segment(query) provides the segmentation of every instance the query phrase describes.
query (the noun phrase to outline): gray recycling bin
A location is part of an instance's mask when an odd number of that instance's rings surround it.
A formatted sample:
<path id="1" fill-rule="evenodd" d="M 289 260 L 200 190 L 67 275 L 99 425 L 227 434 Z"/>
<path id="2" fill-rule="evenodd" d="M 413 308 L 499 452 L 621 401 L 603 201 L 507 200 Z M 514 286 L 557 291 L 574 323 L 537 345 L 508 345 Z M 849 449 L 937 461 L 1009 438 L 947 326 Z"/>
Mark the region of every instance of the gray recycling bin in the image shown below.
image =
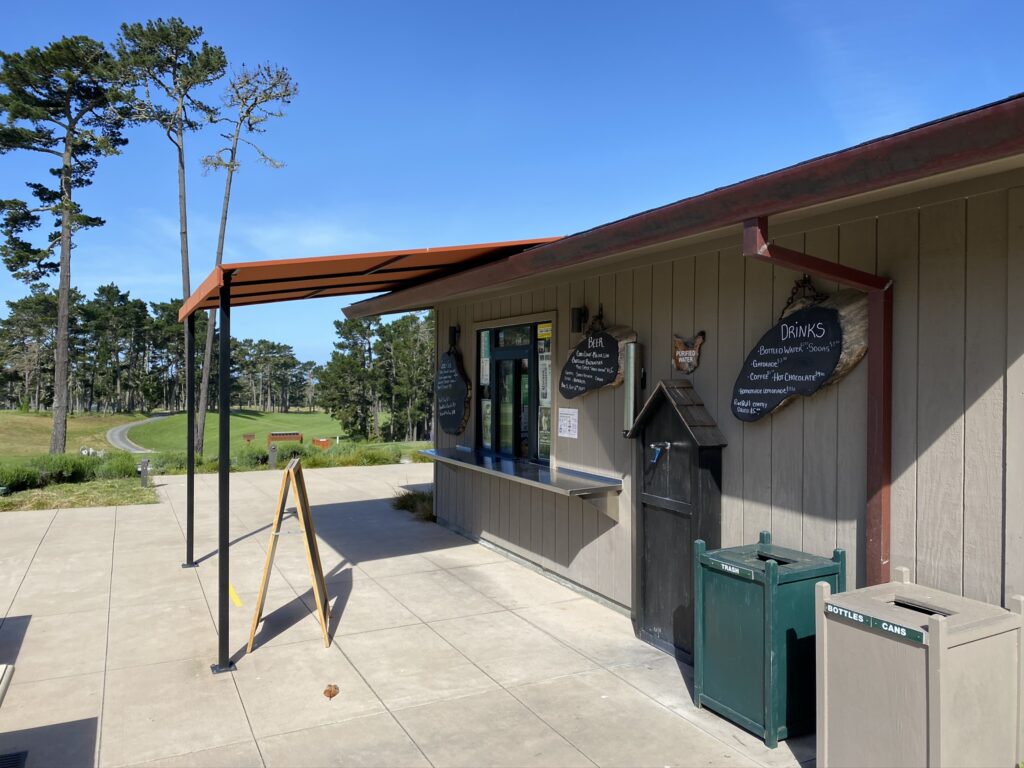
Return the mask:
<path id="1" fill-rule="evenodd" d="M 896 581 L 835 595 L 824 581 L 816 584 L 817 765 L 821 768 L 886 766 L 1016 766 L 1024 757 L 1022 623 L 1024 596 L 1011 597 L 1012 610 L 909 583 L 908 571 L 898 567 Z"/>

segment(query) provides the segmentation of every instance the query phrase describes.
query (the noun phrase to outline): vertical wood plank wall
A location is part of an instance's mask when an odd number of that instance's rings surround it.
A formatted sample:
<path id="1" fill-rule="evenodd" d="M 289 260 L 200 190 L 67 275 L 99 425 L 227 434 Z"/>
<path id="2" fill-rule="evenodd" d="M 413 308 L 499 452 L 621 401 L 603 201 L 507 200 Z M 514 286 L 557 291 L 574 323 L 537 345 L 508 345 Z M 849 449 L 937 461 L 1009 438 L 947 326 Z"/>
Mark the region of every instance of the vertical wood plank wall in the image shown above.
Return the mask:
<path id="1" fill-rule="evenodd" d="M 974 183 L 773 226 L 769 233 L 787 247 L 894 278 L 894 321 L 892 565 L 909 567 L 917 582 L 994 603 L 1024 591 L 1024 185 L 985 189 Z M 797 274 L 742 258 L 738 242 L 730 239 L 624 258 L 606 268 L 543 276 L 523 290 L 437 306 L 438 351 L 443 353 L 449 325 L 462 325 L 461 350 L 475 386 L 478 366 L 474 323 L 544 312 L 555 314 L 554 375 L 579 336 L 569 329 L 570 308 L 586 304 L 592 316 L 602 304 L 607 323 L 633 326 L 644 348 L 648 395 L 659 379 L 681 376 L 670 364 L 671 336 L 708 332 L 693 383 L 730 443 L 723 455 L 722 540 L 725 547 L 755 541 L 759 530 L 771 529 L 776 543 L 826 555 L 837 545 L 848 550 L 849 583 L 864 584 L 866 363 L 838 384 L 751 425 L 736 421 L 729 411 L 732 386 L 746 353 L 780 314 Z M 441 464 L 435 466 L 437 516 L 443 524 L 493 543 L 623 605 L 631 601 L 634 445 L 622 437 L 623 390 L 603 390 L 569 402 L 559 400 L 553 406 L 579 408 L 579 439 L 552 438 L 556 464 L 624 478 L 624 493 L 606 501 L 617 508 L 617 520 L 594 504 Z M 436 434 L 437 447 L 474 446 L 476 411 L 464 435 Z M 837 286 L 819 281 L 816 285 L 830 292 Z"/>

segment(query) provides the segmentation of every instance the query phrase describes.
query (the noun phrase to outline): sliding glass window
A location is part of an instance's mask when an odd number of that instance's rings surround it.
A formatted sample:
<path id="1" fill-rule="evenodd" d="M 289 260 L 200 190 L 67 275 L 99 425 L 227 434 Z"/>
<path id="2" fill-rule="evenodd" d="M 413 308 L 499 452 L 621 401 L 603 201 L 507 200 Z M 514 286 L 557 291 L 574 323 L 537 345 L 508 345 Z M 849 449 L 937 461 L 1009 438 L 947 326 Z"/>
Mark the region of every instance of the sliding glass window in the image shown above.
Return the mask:
<path id="1" fill-rule="evenodd" d="M 477 396 L 479 400 L 478 417 L 478 447 L 485 452 L 546 463 L 550 460 L 552 408 L 551 356 L 552 325 L 551 321 L 500 327 L 478 331 L 478 348 L 479 352 Z"/>

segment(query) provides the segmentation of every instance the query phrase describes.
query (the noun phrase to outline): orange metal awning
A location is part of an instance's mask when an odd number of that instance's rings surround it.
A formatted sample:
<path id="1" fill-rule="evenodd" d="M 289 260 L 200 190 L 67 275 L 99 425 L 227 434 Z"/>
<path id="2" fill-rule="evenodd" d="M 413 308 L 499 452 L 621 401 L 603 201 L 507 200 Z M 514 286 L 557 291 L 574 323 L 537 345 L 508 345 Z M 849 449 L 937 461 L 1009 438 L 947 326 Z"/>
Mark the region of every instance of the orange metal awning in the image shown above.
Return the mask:
<path id="1" fill-rule="evenodd" d="M 225 274 L 231 274 L 231 306 L 238 306 L 325 297 L 395 291 L 496 261 L 538 245 L 549 243 L 561 238 L 541 238 L 506 242 L 293 259 L 225 264 L 215 269 L 184 303 L 179 312 L 179 322 L 198 311 L 217 308 Z"/>

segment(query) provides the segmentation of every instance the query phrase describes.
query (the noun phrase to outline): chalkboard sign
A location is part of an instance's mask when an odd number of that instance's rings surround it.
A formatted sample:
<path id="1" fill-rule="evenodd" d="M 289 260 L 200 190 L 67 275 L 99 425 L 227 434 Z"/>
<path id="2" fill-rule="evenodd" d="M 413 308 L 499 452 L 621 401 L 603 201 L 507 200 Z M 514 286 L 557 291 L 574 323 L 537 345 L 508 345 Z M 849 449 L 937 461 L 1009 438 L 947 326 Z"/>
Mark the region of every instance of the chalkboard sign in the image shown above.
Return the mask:
<path id="1" fill-rule="evenodd" d="M 435 379 L 435 392 L 439 424 L 443 431 L 450 434 L 459 434 L 463 432 L 468 421 L 471 390 L 469 381 L 464 371 L 459 351 L 453 348 L 441 356 Z"/>
<path id="2" fill-rule="evenodd" d="M 776 410 L 798 395 L 810 396 L 830 380 L 840 360 L 843 344 L 843 333 L 838 310 L 832 307 L 810 306 L 796 311 L 783 318 L 762 337 L 748 355 L 734 385 L 731 411 L 740 420 L 751 423 Z"/>
<path id="3" fill-rule="evenodd" d="M 590 391 L 616 383 L 619 379 L 620 369 L 619 340 L 606 330 L 587 335 L 574 349 L 562 369 L 559 381 L 559 391 L 564 398 L 573 399 Z"/>

